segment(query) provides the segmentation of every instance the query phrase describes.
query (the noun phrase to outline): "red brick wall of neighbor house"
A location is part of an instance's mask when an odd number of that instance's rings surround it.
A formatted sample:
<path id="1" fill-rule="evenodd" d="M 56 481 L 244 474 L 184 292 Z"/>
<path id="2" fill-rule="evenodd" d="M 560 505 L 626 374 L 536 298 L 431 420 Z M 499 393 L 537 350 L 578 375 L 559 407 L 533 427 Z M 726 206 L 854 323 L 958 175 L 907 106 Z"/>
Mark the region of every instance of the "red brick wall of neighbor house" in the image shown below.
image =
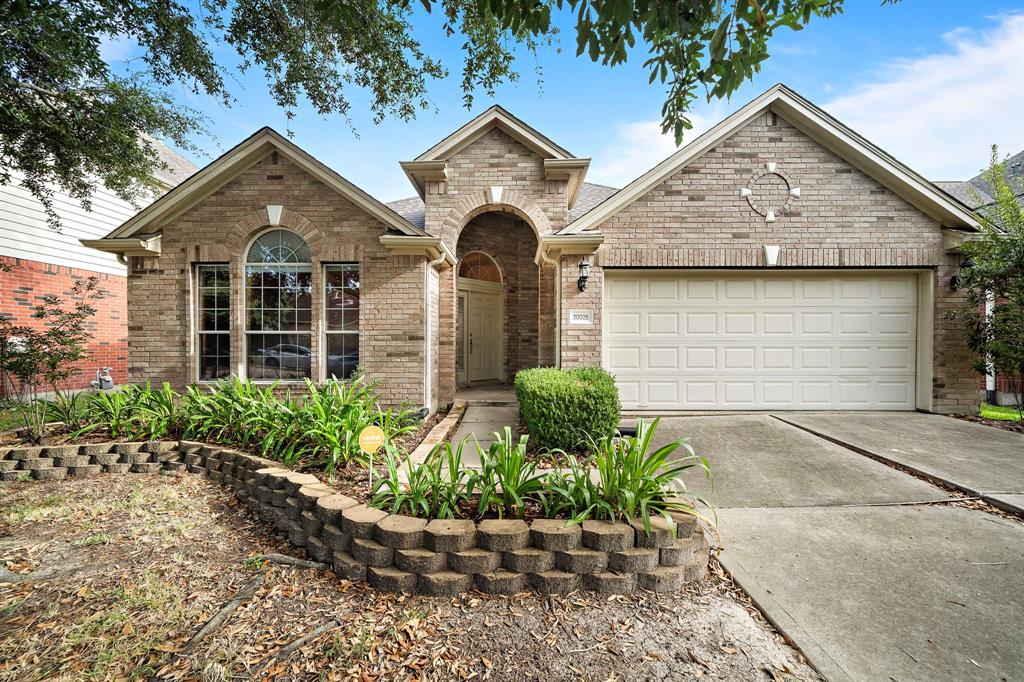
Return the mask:
<path id="1" fill-rule="evenodd" d="M 127 298 L 127 279 L 123 276 L 95 272 L 22 259 L 0 256 L 0 261 L 8 265 L 11 271 L 0 270 L 0 314 L 13 316 L 17 324 L 41 327 L 42 323 L 32 318 L 32 313 L 46 295 L 57 295 L 70 305 L 70 294 L 75 283 L 93 276 L 97 277 L 100 289 L 105 292 L 103 297 L 92 304 L 98 311 L 86 326 L 92 336 L 88 348 L 88 358 L 79 363 L 80 372 L 67 382 L 66 388 L 86 388 L 95 376 L 96 368 L 111 367 L 111 373 L 118 384 L 128 381 Z"/>

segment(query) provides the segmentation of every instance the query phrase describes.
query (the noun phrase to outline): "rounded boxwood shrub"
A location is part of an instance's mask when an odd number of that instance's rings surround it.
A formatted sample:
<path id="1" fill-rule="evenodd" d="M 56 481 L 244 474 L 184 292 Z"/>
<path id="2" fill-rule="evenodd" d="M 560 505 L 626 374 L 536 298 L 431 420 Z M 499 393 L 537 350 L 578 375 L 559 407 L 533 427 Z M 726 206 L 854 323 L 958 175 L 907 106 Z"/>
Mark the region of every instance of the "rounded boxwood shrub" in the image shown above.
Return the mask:
<path id="1" fill-rule="evenodd" d="M 540 448 L 551 449 L 576 450 L 590 437 L 596 439 L 613 434 L 619 422 L 621 409 L 618 393 L 612 375 L 599 367 L 583 367 L 565 370 L 554 368 L 535 368 L 522 370 L 517 373 L 514 384 L 524 421 L 531 438 Z"/>

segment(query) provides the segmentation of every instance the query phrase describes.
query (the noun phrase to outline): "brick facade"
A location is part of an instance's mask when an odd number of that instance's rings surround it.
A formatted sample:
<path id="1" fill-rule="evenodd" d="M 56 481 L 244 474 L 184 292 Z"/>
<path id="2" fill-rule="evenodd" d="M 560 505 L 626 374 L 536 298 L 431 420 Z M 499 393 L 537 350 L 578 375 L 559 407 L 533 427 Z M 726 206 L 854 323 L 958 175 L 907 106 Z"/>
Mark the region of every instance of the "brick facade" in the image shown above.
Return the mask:
<path id="1" fill-rule="evenodd" d="M 282 156 L 271 153 L 164 227 L 160 257 L 131 259 L 128 280 L 129 299 L 140 304 L 129 307 L 129 375 L 132 381 L 166 380 L 179 387 L 195 381 L 194 266 L 199 263 L 229 263 L 231 278 L 231 365 L 239 375 L 244 372 L 244 260 L 246 247 L 260 232 L 272 227 L 266 205 L 283 206 L 279 227 L 294 231 L 306 240 L 312 256 L 313 313 L 311 373 L 314 380 L 322 377 L 320 325 L 315 321 L 322 320 L 323 264 L 357 262 L 360 266 L 360 363 L 371 380 L 379 380 L 381 398 L 392 403 L 424 404 L 425 281 L 427 263 L 423 257 L 391 255 L 378 241 L 386 226 Z"/>
<path id="2" fill-rule="evenodd" d="M 561 256 L 558 267 L 536 258 L 538 240 L 567 225 L 567 180 L 546 180 L 543 157 L 496 127 L 456 149 L 446 160 L 446 180 L 424 180 L 424 230 L 441 239 L 458 258 L 478 249 L 495 258 L 503 271 L 505 299 L 505 379 L 532 365 L 593 366 L 602 362 L 602 299 L 605 268 L 764 268 L 763 244 L 780 245 L 780 268 L 908 268 L 929 275 L 933 284 L 933 410 L 966 413 L 978 404 L 977 381 L 958 325 L 944 318 L 944 311 L 961 299 L 947 284 L 960 263 L 944 251 L 942 225 L 778 116 L 764 113 L 595 228 L 606 238 L 593 258 L 588 287 L 581 293 L 576 285 L 578 256 Z M 268 155 L 197 204 L 163 225 L 162 253 L 158 258 L 132 259 L 128 281 L 131 381 L 169 380 L 179 386 L 194 381 L 193 268 L 197 262 L 227 262 L 232 270 L 232 368 L 243 370 L 243 259 L 245 246 L 269 224 L 268 204 L 284 206 L 280 224 L 306 238 L 312 253 L 314 291 L 322 291 L 323 263 L 352 262 L 361 264 L 360 362 L 387 401 L 437 406 L 452 402 L 456 391 L 456 313 L 459 268 L 429 267 L 424 256 L 394 256 L 378 242 L 388 227 L 287 160 Z M 737 190 L 755 186 L 760 204 L 784 207 L 770 223 Z M 574 308 L 594 311 L 592 325 L 570 325 L 569 314 Z M 319 331 L 313 330 L 312 377 L 321 377 Z M 313 320 L 320 320 L 320 294 L 314 296 Z M 789 183 L 763 169 L 773 162 Z M 800 186 L 800 198 L 789 200 L 789 186 Z"/>
<path id="3" fill-rule="evenodd" d="M 0 315 L 11 316 L 15 324 L 42 328 L 41 324 L 31 317 L 35 307 L 41 303 L 45 295 L 55 295 L 61 297 L 68 308 L 72 304 L 71 291 L 76 282 L 95 276 L 103 296 L 92 304 L 98 311 L 86 326 L 92 337 L 87 347 L 88 358 L 79 364 L 78 373 L 61 388 L 74 389 L 87 388 L 97 369 L 109 366 L 115 381 L 122 383 L 128 379 L 128 341 L 125 323 L 127 316 L 126 277 L 4 256 L 0 256 L 0 261 L 10 267 L 9 271 L 0 270 Z"/>

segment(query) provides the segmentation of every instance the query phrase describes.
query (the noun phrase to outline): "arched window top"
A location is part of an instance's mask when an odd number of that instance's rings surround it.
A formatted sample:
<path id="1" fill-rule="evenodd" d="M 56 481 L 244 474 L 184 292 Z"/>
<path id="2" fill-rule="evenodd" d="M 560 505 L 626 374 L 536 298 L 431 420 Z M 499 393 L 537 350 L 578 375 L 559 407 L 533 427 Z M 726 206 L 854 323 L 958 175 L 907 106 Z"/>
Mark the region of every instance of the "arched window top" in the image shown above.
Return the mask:
<path id="1" fill-rule="evenodd" d="M 500 270 L 493 258 L 482 252 L 472 252 L 463 257 L 459 267 L 458 277 L 496 283 L 501 283 L 502 281 Z"/>
<path id="2" fill-rule="evenodd" d="M 250 264 L 274 264 L 278 263 L 297 264 L 306 264 L 311 263 L 310 251 L 305 241 L 298 235 L 287 230 L 275 229 L 262 234 L 251 244 L 245 261 Z"/>

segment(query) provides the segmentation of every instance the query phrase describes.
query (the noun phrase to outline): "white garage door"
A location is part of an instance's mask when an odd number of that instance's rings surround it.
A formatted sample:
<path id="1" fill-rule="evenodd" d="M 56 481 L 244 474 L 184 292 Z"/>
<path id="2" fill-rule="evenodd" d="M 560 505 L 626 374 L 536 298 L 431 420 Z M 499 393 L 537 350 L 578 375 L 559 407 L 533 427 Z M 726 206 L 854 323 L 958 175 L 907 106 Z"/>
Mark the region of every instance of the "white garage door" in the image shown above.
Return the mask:
<path id="1" fill-rule="evenodd" d="M 605 270 L 604 364 L 616 377 L 624 409 L 678 409 L 915 409 L 916 276 L 902 273 L 845 273 L 811 274 L 743 272 L 725 274 L 712 271 L 684 275 L 676 271 L 654 273 Z"/>

